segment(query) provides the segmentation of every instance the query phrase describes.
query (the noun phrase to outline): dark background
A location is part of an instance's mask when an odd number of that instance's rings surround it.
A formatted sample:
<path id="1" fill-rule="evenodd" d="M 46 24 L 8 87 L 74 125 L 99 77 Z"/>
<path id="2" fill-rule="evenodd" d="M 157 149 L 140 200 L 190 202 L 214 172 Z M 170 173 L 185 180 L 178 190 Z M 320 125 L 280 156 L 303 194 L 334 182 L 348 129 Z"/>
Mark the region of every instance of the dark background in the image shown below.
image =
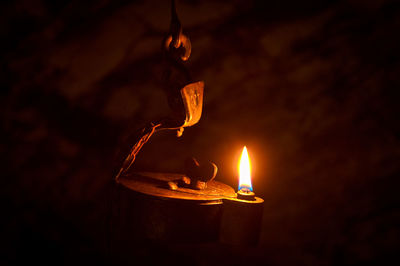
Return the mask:
<path id="1" fill-rule="evenodd" d="M 157 250 L 143 249 L 138 253 L 149 263 L 176 264 L 182 260 L 193 265 L 217 264 L 222 265 L 389 265 L 398 261 L 400 238 L 399 222 L 400 148 L 399 98 L 400 78 L 400 5 L 394 1 L 313 1 L 208 1 L 178 0 L 178 13 L 186 33 L 192 41 L 192 54 L 188 66 L 196 79 L 206 81 L 203 115 L 198 124 L 190 128 L 178 140 L 172 133 L 156 135 L 138 156 L 137 169 L 180 171 L 185 156 L 196 155 L 215 161 L 219 167 L 217 179 L 237 188 L 236 162 L 243 146 L 247 145 L 253 165 L 253 183 L 256 194 L 266 199 L 260 247 L 247 249 L 213 244 L 182 247 L 158 246 Z M 1 172 L 1 264 L 29 263 L 59 265 L 68 264 L 114 264 L 104 253 L 104 218 L 107 212 L 105 204 L 112 175 L 115 150 L 127 132 L 163 115 L 169 110 L 162 88 L 161 42 L 168 30 L 170 19 L 169 1 L 22 1 L 3 1 L 0 6 L 1 58 Z"/>

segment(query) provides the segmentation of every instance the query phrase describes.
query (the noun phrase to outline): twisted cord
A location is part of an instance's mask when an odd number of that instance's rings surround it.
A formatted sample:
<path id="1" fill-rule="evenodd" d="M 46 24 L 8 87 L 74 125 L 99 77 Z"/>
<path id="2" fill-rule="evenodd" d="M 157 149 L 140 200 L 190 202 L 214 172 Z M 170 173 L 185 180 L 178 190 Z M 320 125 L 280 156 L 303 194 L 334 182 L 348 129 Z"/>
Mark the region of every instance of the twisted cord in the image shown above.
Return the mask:
<path id="1" fill-rule="evenodd" d="M 145 127 L 142 131 L 142 136 L 132 147 L 128 155 L 125 159 L 122 166 L 119 171 L 115 178 L 116 181 L 118 181 L 119 177 L 123 174 L 127 172 L 135 160 L 137 154 L 145 143 L 147 143 L 150 137 L 153 135 L 157 128 L 158 128 L 162 125 L 160 124 L 156 124 L 151 123 L 149 127 Z"/>

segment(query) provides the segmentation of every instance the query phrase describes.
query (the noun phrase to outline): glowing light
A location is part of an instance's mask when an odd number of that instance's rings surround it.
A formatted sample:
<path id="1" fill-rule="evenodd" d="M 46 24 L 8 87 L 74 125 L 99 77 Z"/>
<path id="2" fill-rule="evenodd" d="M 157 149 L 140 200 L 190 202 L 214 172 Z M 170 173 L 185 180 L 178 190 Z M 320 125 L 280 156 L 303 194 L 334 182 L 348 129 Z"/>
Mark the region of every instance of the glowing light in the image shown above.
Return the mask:
<path id="1" fill-rule="evenodd" d="M 244 146 L 239 162 L 238 166 L 239 170 L 239 190 L 253 191 L 252 187 L 251 178 L 251 168 L 250 161 L 246 146 Z"/>

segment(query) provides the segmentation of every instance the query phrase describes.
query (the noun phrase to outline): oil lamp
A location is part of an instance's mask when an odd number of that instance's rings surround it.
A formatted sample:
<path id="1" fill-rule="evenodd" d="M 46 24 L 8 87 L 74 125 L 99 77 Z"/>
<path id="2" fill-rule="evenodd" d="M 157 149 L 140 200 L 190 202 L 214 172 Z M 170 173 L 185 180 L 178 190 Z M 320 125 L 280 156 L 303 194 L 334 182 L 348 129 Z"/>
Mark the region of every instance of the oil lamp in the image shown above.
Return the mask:
<path id="1" fill-rule="evenodd" d="M 215 180 L 217 173 L 217 167 L 214 163 L 207 161 L 200 161 L 194 158 L 188 158 L 185 162 L 181 173 L 133 172 L 131 168 L 139 151 L 152 135 L 163 130 L 175 130 L 178 137 L 182 135 L 184 128 L 193 126 L 200 120 L 202 112 L 204 85 L 204 81 L 193 81 L 187 71 L 185 64 L 190 55 L 191 47 L 189 38 L 182 33 L 182 29 L 175 10 L 175 4 L 172 0 L 172 16 L 170 32 L 163 42 L 165 59 L 169 66 L 166 72 L 165 90 L 172 113 L 165 118 L 150 123 L 141 130 L 132 135 L 130 148 L 124 152 L 115 176 L 110 215 L 110 236 L 111 253 L 127 252 L 136 244 L 147 240 L 175 242 L 179 243 L 220 241 L 235 244 L 257 244 L 259 236 L 262 214 L 263 200 L 255 196 L 252 190 L 250 171 L 250 162 L 246 146 L 244 147 L 239 165 L 240 179 L 238 192 L 229 186 Z M 248 228 L 244 234 L 244 227 Z"/>

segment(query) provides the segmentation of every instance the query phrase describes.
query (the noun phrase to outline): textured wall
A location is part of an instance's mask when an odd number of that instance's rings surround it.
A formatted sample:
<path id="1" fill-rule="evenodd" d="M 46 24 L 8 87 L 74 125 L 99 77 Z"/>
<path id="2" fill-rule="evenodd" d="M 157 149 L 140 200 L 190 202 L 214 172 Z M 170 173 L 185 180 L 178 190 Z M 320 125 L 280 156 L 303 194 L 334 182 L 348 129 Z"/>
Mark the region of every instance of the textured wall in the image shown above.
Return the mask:
<path id="1" fill-rule="evenodd" d="M 247 144 L 254 167 L 253 182 L 256 193 L 266 200 L 261 246 L 238 256 L 238 249 L 216 245 L 193 247 L 184 255 L 201 265 L 240 262 L 261 262 L 274 265 L 316 265 L 376 263 L 395 257 L 400 242 L 398 201 L 400 142 L 398 95 L 400 70 L 399 61 L 400 6 L 394 1 L 348 1 L 344 2 L 298 1 L 208 1 L 178 0 L 178 12 L 185 31 L 192 40 L 192 54 L 188 65 L 195 78 L 205 81 L 205 103 L 201 123 L 186 130 L 179 140 L 172 134 L 161 134 L 154 137 L 139 156 L 136 168 L 179 171 L 185 156 L 193 155 L 211 159 L 220 167 L 217 179 L 236 187 L 236 163 L 242 146 Z M 1 98 L 3 169 L 1 192 L 2 204 L 5 209 L 2 244 L 6 262 L 20 260 L 25 256 L 45 263 L 62 258 L 68 265 L 78 255 L 86 261 L 102 261 L 103 221 L 108 184 L 111 178 L 114 152 L 125 133 L 169 111 L 162 89 L 161 41 L 169 27 L 169 1 L 41 1 L 2 2 L 0 31 L 2 36 Z M 180 253 L 161 246 L 165 258 L 173 258 Z M 154 258 L 148 249 L 141 252 L 144 258 Z"/>

